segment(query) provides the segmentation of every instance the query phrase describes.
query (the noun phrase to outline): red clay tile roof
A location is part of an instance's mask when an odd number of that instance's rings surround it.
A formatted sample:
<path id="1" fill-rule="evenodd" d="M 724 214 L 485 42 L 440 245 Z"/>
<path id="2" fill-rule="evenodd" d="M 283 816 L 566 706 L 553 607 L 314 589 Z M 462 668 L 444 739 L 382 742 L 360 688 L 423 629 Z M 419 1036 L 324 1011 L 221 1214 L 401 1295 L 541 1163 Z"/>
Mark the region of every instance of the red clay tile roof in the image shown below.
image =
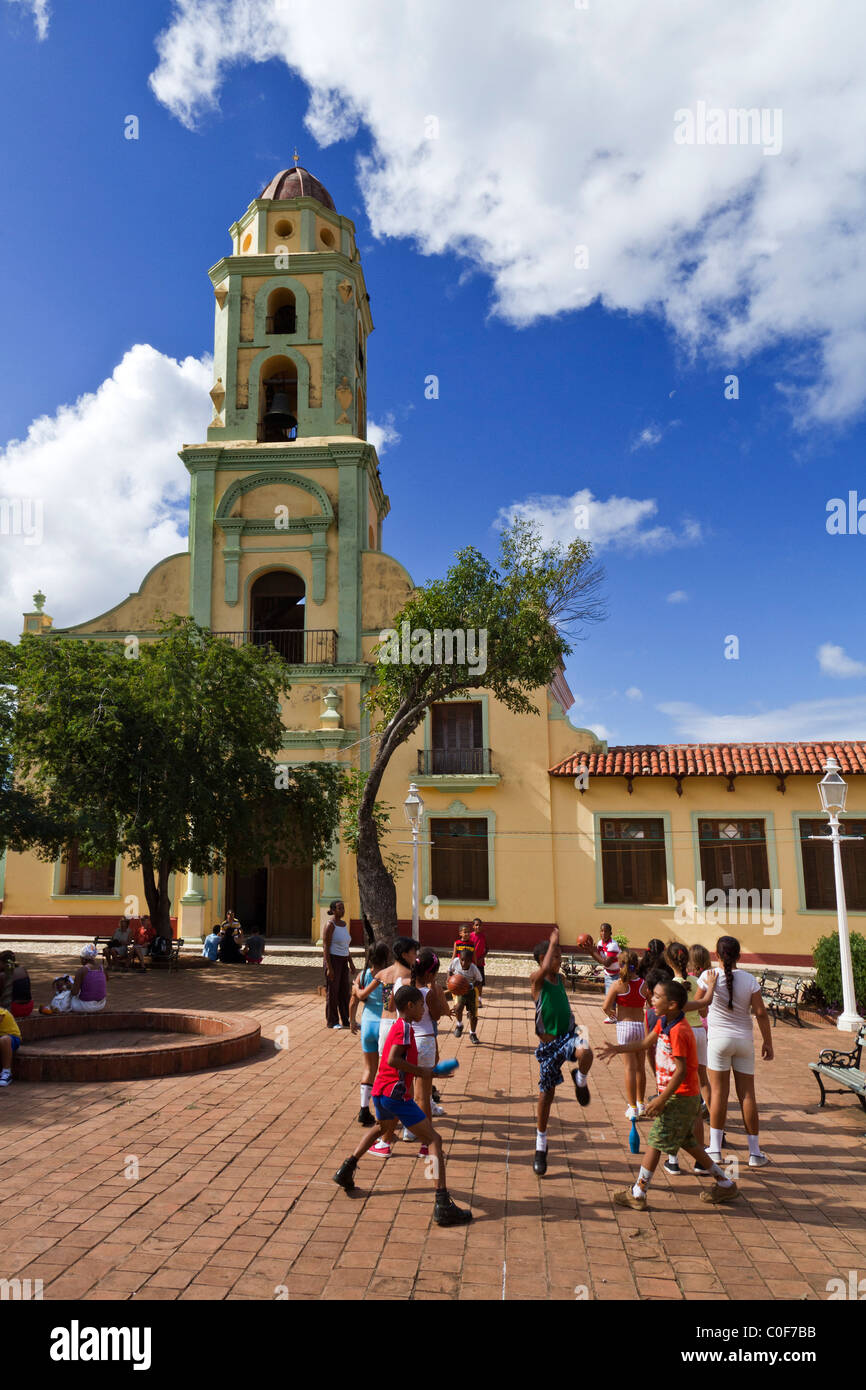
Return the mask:
<path id="1" fill-rule="evenodd" d="M 612 747 L 603 752 L 575 753 L 549 770 L 551 776 L 575 776 L 582 768 L 596 776 L 715 776 L 799 774 L 822 776 L 826 759 L 833 756 L 839 764 L 842 774 L 866 773 L 866 741 L 851 741 L 842 743 L 765 743 L 625 746 Z"/>

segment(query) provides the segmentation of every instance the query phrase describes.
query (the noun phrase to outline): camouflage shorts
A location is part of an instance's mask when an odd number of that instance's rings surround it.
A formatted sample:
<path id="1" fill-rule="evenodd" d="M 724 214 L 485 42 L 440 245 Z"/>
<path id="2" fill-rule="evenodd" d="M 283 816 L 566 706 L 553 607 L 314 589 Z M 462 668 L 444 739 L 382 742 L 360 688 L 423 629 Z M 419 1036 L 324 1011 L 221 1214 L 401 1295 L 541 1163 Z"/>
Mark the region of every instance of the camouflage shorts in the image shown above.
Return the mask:
<path id="1" fill-rule="evenodd" d="M 679 1149 L 694 1149 L 699 1145 L 693 1128 L 699 1115 L 701 1106 L 701 1096 L 674 1095 L 667 1102 L 662 1112 L 653 1122 L 648 1134 L 647 1142 L 649 1146 L 669 1155 L 675 1155 Z"/>

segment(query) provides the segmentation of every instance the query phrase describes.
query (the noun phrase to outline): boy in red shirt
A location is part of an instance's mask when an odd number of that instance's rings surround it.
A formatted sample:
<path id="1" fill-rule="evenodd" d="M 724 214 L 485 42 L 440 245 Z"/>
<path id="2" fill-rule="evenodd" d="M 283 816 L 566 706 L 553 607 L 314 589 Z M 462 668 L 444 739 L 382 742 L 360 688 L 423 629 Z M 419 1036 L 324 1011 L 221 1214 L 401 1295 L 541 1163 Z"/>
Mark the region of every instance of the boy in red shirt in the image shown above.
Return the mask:
<path id="1" fill-rule="evenodd" d="M 472 930 L 468 940 L 474 947 L 474 963 L 482 976 L 482 984 L 476 990 L 478 1007 L 480 1007 L 482 990 L 486 984 L 485 961 L 487 950 L 487 942 L 483 933 L 481 919 L 476 917 L 472 923 Z"/>
<path id="2" fill-rule="evenodd" d="M 377 1122 L 360 1141 L 353 1154 L 344 1160 L 333 1179 L 349 1193 L 354 1189 L 354 1174 L 359 1159 L 382 1137 L 390 1144 L 398 1124 L 402 1124 L 432 1151 L 432 1172 L 437 1181 L 433 1222 L 441 1226 L 462 1225 L 472 1219 L 472 1213 L 455 1205 L 448 1192 L 445 1179 L 445 1164 L 441 1138 L 419 1105 L 405 1094 L 407 1076 L 433 1076 L 433 1068 L 418 1067 L 418 1053 L 412 1025 L 422 1020 L 426 1001 L 420 990 L 411 985 L 404 985 L 395 993 L 394 1002 L 398 1017 L 391 1027 L 384 1045 L 372 1093 Z"/>
<path id="3" fill-rule="evenodd" d="M 647 1190 L 662 1154 L 674 1156 L 681 1147 L 692 1157 L 703 1175 L 712 1174 L 716 1180 L 712 1189 L 701 1192 L 701 1200 L 717 1206 L 732 1201 L 740 1194 L 737 1186 L 697 1143 L 693 1128 L 701 1106 L 696 1041 L 684 1010 L 688 997 L 687 989 L 676 981 L 662 980 L 653 989 L 652 1006 L 659 1016 L 655 1027 L 645 1038 L 621 1045 L 603 1044 L 599 1053 L 606 1058 L 618 1053 L 655 1049 L 658 1095 L 646 1105 L 645 1116 L 654 1118 L 639 1176 L 633 1187 L 614 1194 L 615 1204 L 642 1211 L 647 1209 Z"/>

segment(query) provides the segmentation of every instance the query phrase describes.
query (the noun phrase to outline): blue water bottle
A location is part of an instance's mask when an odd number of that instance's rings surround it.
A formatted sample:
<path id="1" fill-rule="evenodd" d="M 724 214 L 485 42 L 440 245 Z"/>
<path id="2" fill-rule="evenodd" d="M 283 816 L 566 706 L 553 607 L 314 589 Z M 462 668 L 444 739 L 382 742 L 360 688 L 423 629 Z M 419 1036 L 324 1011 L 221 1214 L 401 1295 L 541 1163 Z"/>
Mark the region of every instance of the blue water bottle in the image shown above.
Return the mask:
<path id="1" fill-rule="evenodd" d="M 638 1130 L 635 1119 L 633 1117 L 629 1138 L 629 1148 L 632 1154 L 638 1154 L 640 1151 L 640 1139 Z"/>

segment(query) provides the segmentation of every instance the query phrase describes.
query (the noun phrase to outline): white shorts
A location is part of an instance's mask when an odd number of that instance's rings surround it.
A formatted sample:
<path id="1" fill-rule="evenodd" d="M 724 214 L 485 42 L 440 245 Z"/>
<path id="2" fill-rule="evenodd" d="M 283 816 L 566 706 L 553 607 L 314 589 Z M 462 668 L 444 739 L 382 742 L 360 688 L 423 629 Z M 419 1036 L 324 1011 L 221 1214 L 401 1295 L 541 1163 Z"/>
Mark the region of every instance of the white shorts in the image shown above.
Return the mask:
<path id="1" fill-rule="evenodd" d="M 697 1047 L 698 1065 L 707 1066 L 708 1045 L 707 1036 L 707 1031 L 705 1027 L 700 1026 L 693 1029 Z"/>
<path id="2" fill-rule="evenodd" d="M 627 1044 L 637 1040 L 643 1040 L 645 1033 L 645 1027 L 642 1020 L 617 1020 L 616 1027 L 617 1045 Z"/>
<path id="3" fill-rule="evenodd" d="M 71 1011 L 78 1012 L 98 1012 L 104 1010 L 106 1006 L 106 999 L 92 1001 L 82 1000 L 78 996 L 73 996 L 70 1002 Z"/>
<path id="4" fill-rule="evenodd" d="M 397 1014 L 383 1015 L 379 1028 L 379 1040 L 378 1051 L 381 1058 L 389 1031 L 393 1025 L 397 1020 Z"/>
<path id="5" fill-rule="evenodd" d="M 754 1041 L 752 1037 L 715 1033 L 708 1036 L 706 1065 L 710 1071 L 728 1072 L 732 1066 L 734 1071 L 743 1074 L 754 1075 L 755 1066 Z"/>
<path id="6" fill-rule="evenodd" d="M 418 1054 L 418 1065 L 422 1067 L 434 1067 L 436 1059 L 436 1037 L 432 1034 L 418 1034 L 416 1031 L 415 1036 Z"/>

